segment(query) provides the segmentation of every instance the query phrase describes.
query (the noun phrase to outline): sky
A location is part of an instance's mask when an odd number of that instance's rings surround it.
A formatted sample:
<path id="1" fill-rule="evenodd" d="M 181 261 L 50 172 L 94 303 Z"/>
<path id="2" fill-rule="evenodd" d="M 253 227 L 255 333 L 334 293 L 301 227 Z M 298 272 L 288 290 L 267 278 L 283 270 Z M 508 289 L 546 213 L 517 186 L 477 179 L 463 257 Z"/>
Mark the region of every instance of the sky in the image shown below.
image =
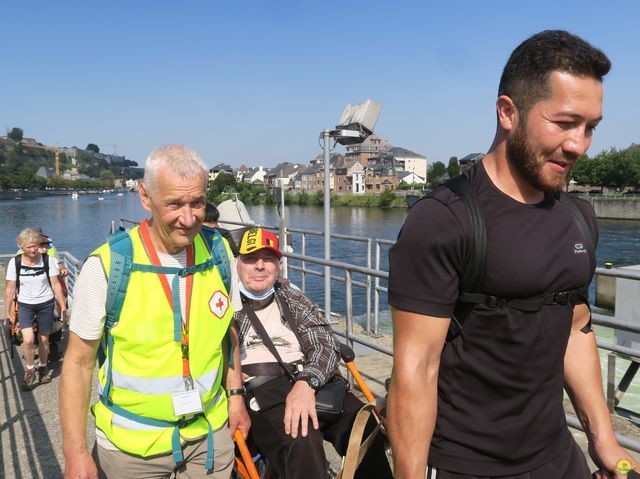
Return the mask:
<path id="1" fill-rule="evenodd" d="M 24 135 L 48 145 L 84 147 L 95 142 L 104 153 L 124 155 L 142 166 L 150 150 L 163 144 L 182 143 L 196 149 L 210 167 L 220 164 L 272 167 L 283 161 L 306 164 L 322 151 L 317 140 L 323 129 L 334 127 L 347 103 L 360 103 L 370 98 L 383 104 L 375 132 L 392 143 L 424 155 L 431 162 L 488 150 L 495 131 L 495 102 L 500 73 L 511 51 L 528 36 L 545 29 L 565 29 L 579 35 L 609 55 L 614 66 L 604 82 L 604 118 L 596 132 L 589 154 L 640 142 L 637 123 L 640 110 L 640 28 L 640 2 L 583 0 L 520 2 L 496 0 L 402 1 L 324 0 L 169 1 L 165 0 L 25 1 L 4 2 L 0 14 L 0 44 L 3 51 L 0 72 L 0 135 L 14 127 L 23 128 Z"/>

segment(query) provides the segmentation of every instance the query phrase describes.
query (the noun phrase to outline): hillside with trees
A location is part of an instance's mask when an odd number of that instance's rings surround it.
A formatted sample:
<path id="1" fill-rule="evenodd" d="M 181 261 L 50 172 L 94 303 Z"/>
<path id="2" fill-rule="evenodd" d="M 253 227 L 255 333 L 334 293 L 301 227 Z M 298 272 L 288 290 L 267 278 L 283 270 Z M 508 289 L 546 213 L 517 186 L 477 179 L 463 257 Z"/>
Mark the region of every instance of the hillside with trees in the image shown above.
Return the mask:
<path id="1" fill-rule="evenodd" d="M 87 152 L 100 152 L 96 144 L 89 144 L 85 153 L 79 154 L 76 159 L 79 175 L 85 175 L 90 178 L 72 180 L 50 176 L 46 177 L 37 175 L 38 170 L 43 167 L 49 171 L 55 168 L 55 152 L 41 144 L 23 144 L 23 131 L 19 128 L 13 128 L 4 138 L 0 138 L 0 190 L 19 189 L 41 190 L 49 188 L 56 189 L 80 189 L 111 188 L 115 178 L 123 179 L 136 178 L 140 176 L 130 170 L 129 166 L 137 166 L 136 162 L 125 160 L 117 164 L 110 164 L 104 159 L 93 156 Z M 60 173 L 71 170 L 71 159 L 63 153 L 59 153 Z"/>

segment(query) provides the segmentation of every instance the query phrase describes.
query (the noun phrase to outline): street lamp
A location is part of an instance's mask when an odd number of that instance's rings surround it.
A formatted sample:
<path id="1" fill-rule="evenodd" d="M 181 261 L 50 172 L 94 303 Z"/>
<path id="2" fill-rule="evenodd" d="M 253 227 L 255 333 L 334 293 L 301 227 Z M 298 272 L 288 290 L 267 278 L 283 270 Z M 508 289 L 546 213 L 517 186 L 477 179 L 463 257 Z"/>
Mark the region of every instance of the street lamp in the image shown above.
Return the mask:
<path id="1" fill-rule="evenodd" d="M 334 130 L 324 129 L 321 135 L 323 139 L 324 162 L 324 260 L 331 261 L 330 244 L 330 145 L 330 139 L 343 145 L 350 145 L 362 143 L 366 138 L 372 134 L 380 112 L 382 105 L 375 101 L 369 99 L 363 103 L 354 105 L 348 104 L 341 116 L 339 121 Z M 330 323 L 331 305 L 331 266 L 325 266 L 325 320 Z"/>

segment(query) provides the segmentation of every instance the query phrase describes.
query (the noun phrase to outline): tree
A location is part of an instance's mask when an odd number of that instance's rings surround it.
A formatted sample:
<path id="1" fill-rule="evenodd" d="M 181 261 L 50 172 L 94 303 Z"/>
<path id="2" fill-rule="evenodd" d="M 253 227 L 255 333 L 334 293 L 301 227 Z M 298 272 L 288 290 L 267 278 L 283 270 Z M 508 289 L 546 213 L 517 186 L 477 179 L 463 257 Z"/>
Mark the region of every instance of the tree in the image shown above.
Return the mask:
<path id="1" fill-rule="evenodd" d="M 14 127 L 7 135 L 7 137 L 17 142 L 18 142 L 22 141 L 23 137 L 23 129 L 16 127 Z"/>
<path id="2" fill-rule="evenodd" d="M 221 172 L 216 177 L 209 185 L 209 197 L 213 198 L 231 188 L 235 188 L 237 183 L 234 176 L 232 174 Z"/>
<path id="3" fill-rule="evenodd" d="M 428 180 L 432 183 L 438 183 L 447 171 L 447 169 L 443 163 L 439 161 L 432 163 L 429 173 L 428 171 Z"/>
<path id="4" fill-rule="evenodd" d="M 455 156 L 451 156 L 453 157 L 450 157 L 447 169 L 450 178 L 452 178 L 460 173 L 460 169 L 458 161 L 458 158 Z"/>
<path id="5" fill-rule="evenodd" d="M 379 206 L 384 207 L 389 207 L 392 203 L 396 196 L 391 190 L 385 190 L 380 194 L 379 199 Z"/>
<path id="6" fill-rule="evenodd" d="M 100 153 L 99 147 L 96 144 L 90 143 L 84 148 L 88 151 L 91 151 L 95 153 Z"/>

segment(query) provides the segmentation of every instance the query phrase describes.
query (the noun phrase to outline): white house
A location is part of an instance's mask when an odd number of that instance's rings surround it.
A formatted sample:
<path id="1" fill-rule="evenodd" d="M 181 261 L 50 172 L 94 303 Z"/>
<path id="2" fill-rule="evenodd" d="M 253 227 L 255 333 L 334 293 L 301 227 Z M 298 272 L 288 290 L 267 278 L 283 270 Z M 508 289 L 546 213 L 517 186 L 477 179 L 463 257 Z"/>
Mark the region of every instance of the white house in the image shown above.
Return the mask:
<path id="1" fill-rule="evenodd" d="M 397 174 L 398 182 L 404 182 L 408 184 L 414 184 L 425 183 L 426 179 L 423 177 L 421 177 L 410 171 L 405 171 Z"/>

